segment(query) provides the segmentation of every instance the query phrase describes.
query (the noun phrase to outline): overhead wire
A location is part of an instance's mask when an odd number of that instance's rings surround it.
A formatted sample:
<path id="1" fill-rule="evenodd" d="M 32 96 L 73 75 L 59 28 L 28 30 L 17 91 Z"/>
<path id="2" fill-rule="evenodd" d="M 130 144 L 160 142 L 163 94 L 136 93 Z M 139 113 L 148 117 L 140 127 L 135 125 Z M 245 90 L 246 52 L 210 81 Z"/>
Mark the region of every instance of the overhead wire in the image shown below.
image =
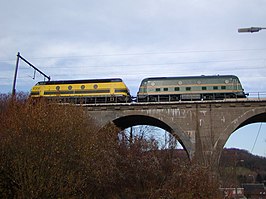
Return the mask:
<path id="1" fill-rule="evenodd" d="M 261 122 L 256 136 L 253 146 L 251 150 L 251 154 L 252 153 L 254 149 L 257 142 L 258 137 L 260 133 L 262 125 L 262 122 Z"/>
<path id="2" fill-rule="evenodd" d="M 153 63 L 145 63 L 127 64 L 123 63 L 119 64 L 93 65 L 68 65 L 67 63 L 64 65 L 59 67 L 57 66 L 48 66 L 44 68 L 47 70 L 57 68 L 61 70 L 80 67 L 81 68 L 102 68 L 121 67 L 130 67 L 130 69 L 138 71 L 139 71 L 138 66 L 167 66 L 180 65 L 195 64 L 214 63 L 237 62 L 243 62 L 252 61 L 265 60 L 265 58 L 252 58 L 250 59 L 242 59 L 216 60 L 194 61 L 177 62 Z M 263 49 L 238 49 L 210 50 L 192 50 L 182 51 L 160 52 L 152 52 L 134 53 L 100 54 L 80 56 L 70 56 L 52 57 L 48 57 L 30 58 L 33 59 L 62 59 L 81 58 L 94 57 L 117 56 L 131 56 L 154 55 L 174 54 L 193 53 L 209 53 L 226 52 L 249 51 L 261 51 L 266 50 L 266 49 L 262 48 Z M 259 69 L 264 69 L 264 67 L 252 67 L 247 68 L 244 68 L 244 70 Z M 236 68 L 231 68 L 230 71 L 243 70 L 243 68 L 240 69 L 239 66 Z M 0 58 L 0 62 L 7 61 L 12 61 L 10 60 L 1 60 Z M 27 70 L 27 67 L 21 67 L 21 69 Z M 225 71 L 228 69 L 224 69 L 221 71 Z M 10 70 L 14 70 L 11 67 Z"/>
<path id="3" fill-rule="evenodd" d="M 70 65 L 62 67 L 60 67 L 60 69 L 68 68 L 81 67 L 87 68 L 94 67 L 100 68 L 113 67 L 128 67 L 135 66 L 133 67 L 140 66 L 158 66 L 163 65 L 167 66 L 172 65 L 179 65 L 194 64 L 213 63 L 219 63 L 232 62 L 236 62 L 251 61 L 266 60 L 263 58 L 255 58 L 253 59 L 241 59 L 223 60 L 218 60 L 200 61 L 194 61 L 182 62 L 156 63 L 152 63 L 126 64 L 120 63 L 122 64 L 117 64 L 99 65 Z M 52 68 L 59 68 L 58 66 L 48 66 L 47 69 Z"/>
<path id="4" fill-rule="evenodd" d="M 122 56 L 133 56 L 152 55 L 157 55 L 172 54 L 176 54 L 195 53 L 208 53 L 227 52 L 231 52 L 250 51 L 262 51 L 266 50 L 266 49 L 262 48 L 264 49 L 237 49 L 225 50 L 227 49 L 221 50 L 191 50 L 177 51 L 159 52 L 149 52 L 131 53 L 119 53 L 101 54 L 75 56 L 69 56 L 49 57 L 31 58 L 34 59 L 51 59 L 49 58 L 56 59 L 69 58 L 71 59 L 76 58 L 80 58 L 99 57 L 103 57 Z"/>
<path id="5" fill-rule="evenodd" d="M 209 53 L 226 52 L 230 52 L 257 51 L 265 51 L 266 49 L 266 48 L 259 48 L 257 49 L 228 49 L 208 50 L 187 50 L 179 51 L 153 52 L 145 52 L 127 53 L 123 53 L 97 54 L 86 55 L 68 56 L 70 55 L 64 56 L 58 56 L 38 57 L 33 57 L 29 58 L 32 60 L 43 59 L 68 59 L 83 58 L 98 57 L 102 57 L 121 56 L 134 56 L 153 55 L 158 55 L 173 54 L 200 53 Z M 0 59 L 0 62 L 4 62 L 13 61 L 16 59 Z"/>

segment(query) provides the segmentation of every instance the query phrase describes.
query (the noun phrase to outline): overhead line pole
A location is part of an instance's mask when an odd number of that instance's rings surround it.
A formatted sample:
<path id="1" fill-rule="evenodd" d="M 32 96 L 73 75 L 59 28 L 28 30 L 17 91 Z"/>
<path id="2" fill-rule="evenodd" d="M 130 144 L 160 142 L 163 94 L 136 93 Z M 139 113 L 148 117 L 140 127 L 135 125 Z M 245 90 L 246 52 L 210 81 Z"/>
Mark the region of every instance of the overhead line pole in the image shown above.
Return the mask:
<path id="1" fill-rule="evenodd" d="M 19 58 L 20 58 L 29 65 L 41 74 L 48 79 L 49 82 L 50 80 L 50 76 L 48 76 L 33 65 L 24 58 L 18 53 Z"/>
<path id="2" fill-rule="evenodd" d="M 16 64 L 14 78 L 13 82 L 12 95 L 13 96 L 14 96 L 16 92 L 16 84 L 18 69 L 19 63 L 19 59 L 21 59 L 34 69 L 36 71 L 37 71 L 46 78 L 47 78 L 49 82 L 51 78 L 36 67 L 20 55 L 20 54 L 18 51 Z"/>
<path id="3" fill-rule="evenodd" d="M 17 57 L 15 71 L 13 83 L 12 94 L 13 97 L 15 95 L 16 91 L 15 86 L 16 88 L 16 82 L 18 69 L 19 61 L 20 54 L 18 51 Z"/>

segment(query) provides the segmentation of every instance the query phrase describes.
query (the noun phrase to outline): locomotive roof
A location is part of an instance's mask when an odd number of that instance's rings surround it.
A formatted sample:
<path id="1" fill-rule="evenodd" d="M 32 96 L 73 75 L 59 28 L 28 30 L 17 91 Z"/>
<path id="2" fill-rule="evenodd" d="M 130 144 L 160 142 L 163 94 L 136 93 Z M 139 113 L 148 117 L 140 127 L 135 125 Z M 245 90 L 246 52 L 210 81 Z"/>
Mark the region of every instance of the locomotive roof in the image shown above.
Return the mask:
<path id="1" fill-rule="evenodd" d="M 66 80 L 50 81 L 42 81 L 37 83 L 37 84 L 42 85 L 47 85 L 64 84 L 75 84 L 92 83 L 101 83 L 118 82 L 122 82 L 122 79 L 120 78 L 112 78 L 108 79 L 91 79 L 75 80 Z"/>
<path id="2" fill-rule="evenodd" d="M 202 75 L 200 76 L 186 76 L 170 77 L 151 77 L 143 79 L 142 81 L 157 80 L 169 80 L 186 79 L 200 79 L 204 78 L 208 79 L 225 78 L 234 78 L 238 79 L 238 77 L 234 75 L 212 75 L 208 76 Z"/>

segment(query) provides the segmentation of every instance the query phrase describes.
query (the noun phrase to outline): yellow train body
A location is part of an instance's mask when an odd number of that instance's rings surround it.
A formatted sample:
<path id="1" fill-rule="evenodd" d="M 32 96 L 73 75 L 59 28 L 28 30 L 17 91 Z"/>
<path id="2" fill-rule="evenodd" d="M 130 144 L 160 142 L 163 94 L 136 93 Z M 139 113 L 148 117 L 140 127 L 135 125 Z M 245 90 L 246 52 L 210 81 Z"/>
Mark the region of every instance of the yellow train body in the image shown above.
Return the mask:
<path id="1" fill-rule="evenodd" d="M 31 93 L 31 98 L 44 98 L 60 100 L 66 102 L 70 101 L 73 102 L 81 102 L 81 101 L 89 103 L 100 102 L 100 103 L 109 102 L 130 102 L 130 93 L 124 82 L 118 78 L 114 79 L 103 79 L 81 80 L 77 80 L 55 81 L 39 82 L 32 88 Z"/>

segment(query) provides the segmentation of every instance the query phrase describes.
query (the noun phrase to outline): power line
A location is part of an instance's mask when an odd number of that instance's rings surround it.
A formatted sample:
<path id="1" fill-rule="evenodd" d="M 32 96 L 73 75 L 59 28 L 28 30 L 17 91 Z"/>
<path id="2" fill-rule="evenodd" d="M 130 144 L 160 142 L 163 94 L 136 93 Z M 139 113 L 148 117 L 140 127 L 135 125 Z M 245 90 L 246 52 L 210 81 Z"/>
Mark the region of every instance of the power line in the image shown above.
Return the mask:
<path id="1" fill-rule="evenodd" d="M 262 49 L 234 49 L 208 50 L 190 50 L 176 51 L 156 52 L 145 52 L 127 53 L 123 53 L 97 54 L 86 55 L 74 56 L 59 56 L 39 57 L 35 57 L 29 58 L 33 60 L 33 59 L 37 60 L 38 59 L 75 59 L 82 58 L 101 57 L 105 57 L 124 56 L 135 56 L 152 55 L 179 54 L 202 53 L 209 53 L 228 52 L 255 51 L 265 51 L 266 49 L 264 48 L 260 48 Z M 14 59 L 0 59 L 0 62 L 5 62 L 14 61 Z"/>
<path id="2" fill-rule="evenodd" d="M 73 58 L 81 58 L 98 57 L 102 57 L 121 56 L 133 56 L 152 55 L 156 55 L 173 54 L 177 54 L 196 53 L 210 53 L 225 52 L 229 52 L 248 51 L 261 51 L 266 50 L 266 49 L 236 49 L 228 50 L 224 49 L 226 50 L 196 50 L 178 51 L 159 52 L 153 52 L 129 53 L 122 53 L 104 54 L 85 55 L 81 56 L 63 56 L 55 57 L 31 58 L 34 59 L 48 59 L 52 58 L 52 59 Z"/>
<path id="3" fill-rule="evenodd" d="M 257 133 L 256 138 L 254 142 L 253 146 L 251 150 L 251 154 L 252 153 L 257 142 L 258 137 L 260 133 L 262 125 L 262 124 L 261 122 Z"/>
<path id="4" fill-rule="evenodd" d="M 247 51 L 261 51 L 266 50 L 266 49 L 262 48 L 264 49 L 237 49 L 225 50 L 227 49 L 221 50 L 195 50 L 177 51 L 159 52 L 154 52 L 130 53 L 122 53 L 104 54 L 85 55 L 83 56 L 71 56 L 53 57 L 34 58 L 31 59 L 47 59 L 54 58 L 52 59 L 70 58 L 80 58 L 85 57 L 83 58 L 92 57 L 100 57 L 119 56 L 134 56 L 151 55 L 155 55 L 172 54 L 176 54 L 195 53 L 211 53 L 224 52 L 228 52 Z"/>
<path id="5" fill-rule="evenodd" d="M 252 61 L 265 60 L 264 58 L 255 58 L 253 59 L 241 59 L 223 60 L 217 60 L 201 61 L 197 61 L 179 62 L 159 63 L 149 63 L 131 64 L 122 64 L 124 63 L 118 64 L 99 65 L 70 65 L 66 67 L 51 66 L 47 67 L 47 69 L 52 68 L 58 68 L 62 69 L 67 68 L 81 67 L 88 68 L 95 67 L 99 68 L 114 67 L 127 67 L 146 66 L 158 66 L 162 65 L 166 66 L 173 65 L 178 65 L 195 64 L 214 63 L 234 62 Z"/>

